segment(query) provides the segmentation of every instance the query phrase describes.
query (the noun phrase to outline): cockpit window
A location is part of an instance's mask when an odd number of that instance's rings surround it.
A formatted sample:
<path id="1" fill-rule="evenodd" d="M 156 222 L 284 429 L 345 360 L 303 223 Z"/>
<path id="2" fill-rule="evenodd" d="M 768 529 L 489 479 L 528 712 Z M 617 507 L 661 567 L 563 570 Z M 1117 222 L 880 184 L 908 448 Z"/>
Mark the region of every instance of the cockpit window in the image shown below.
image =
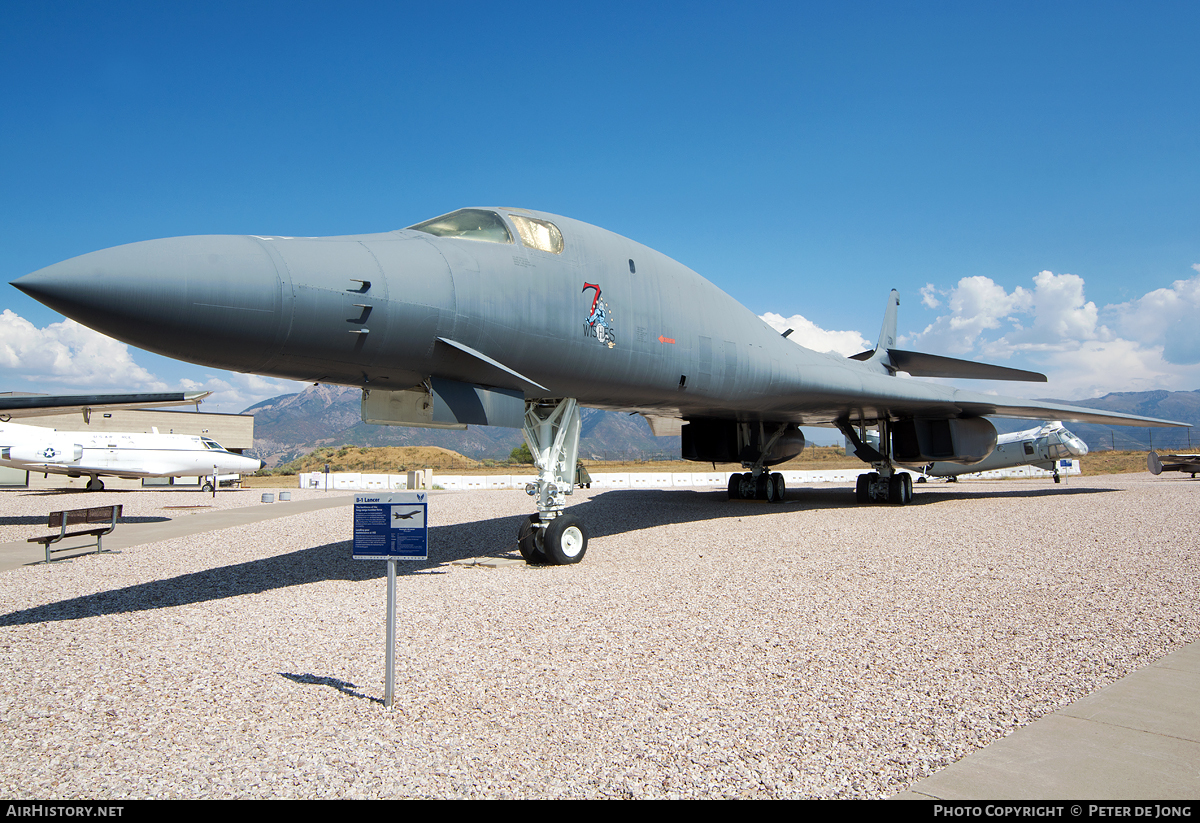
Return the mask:
<path id="1" fill-rule="evenodd" d="M 509 217 L 513 222 L 525 246 L 536 249 L 557 254 L 562 253 L 564 246 L 564 241 L 561 233 L 555 225 L 547 221 L 515 214 L 509 213 Z"/>
<path id="2" fill-rule="evenodd" d="M 202 437 L 202 441 L 206 449 L 225 451 L 225 449 L 220 445 L 213 440 L 208 438 Z"/>
<path id="3" fill-rule="evenodd" d="M 410 229 L 428 233 L 435 236 L 512 244 L 513 240 L 511 234 L 501 217 L 496 212 L 480 209 L 462 209 L 410 227 Z"/>

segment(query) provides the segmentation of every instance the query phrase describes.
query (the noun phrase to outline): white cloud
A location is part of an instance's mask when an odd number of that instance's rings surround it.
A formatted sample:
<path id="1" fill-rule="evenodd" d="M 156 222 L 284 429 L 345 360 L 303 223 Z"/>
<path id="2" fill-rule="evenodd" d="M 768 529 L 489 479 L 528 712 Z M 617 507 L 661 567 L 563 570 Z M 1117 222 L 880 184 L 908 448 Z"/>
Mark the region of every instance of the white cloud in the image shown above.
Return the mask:
<path id="1" fill-rule="evenodd" d="M 199 381 L 185 378 L 180 381 L 180 388 L 189 391 L 212 391 L 213 395 L 204 401 L 202 409 L 206 411 L 229 413 L 238 413 L 264 400 L 281 395 L 301 392 L 309 383 L 230 372 L 222 372 L 220 377 L 208 375 L 206 379 Z"/>
<path id="2" fill-rule="evenodd" d="M 1200 267 L 1193 266 L 1199 274 L 1189 279 L 1177 281 L 1168 289 L 1157 289 L 1136 300 L 1100 309 L 1086 298 L 1083 277 L 1042 271 L 1033 278 L 1033 289 L 1017 287 L 1010 292 L 987 277 L 964 277 L 949 292 L 947 311 L 919 333 L 902 339 L 906 347 L 932 353 L 973 357 L 986 361 L 1023 360 L 1022 366 L 1047 373 L 1051 386 L 1016 384 L 1005 394 L 1052 395 L 1080 399 L 1117 391 L 1138 391 L 1154 389 L 1192 390 L 1200 383 Z M 1100 323 L 1101 316 L 1111 319 L 1110 325 Z M 935 292 L 931 283 L 922 292 Z"/>
<path id="3" fill-rule="evenodd" d="M 980 276 L 962 278 L 950 292 L 948 302 L 949 314 L 939 317 L 922 332 L 914 336 L 904 338 L 907 345 L 913 346 L 912 341 L 919 341 L 928 351 L 943 354 L 962 355 L 973 351 L 984 331 L 999 328 L 1015 314 L 1025 311 L 1033 304 L 1033 296 L 1028 290 L 1018 287 L 1010 294 L 989 278 Z"/>
<path id="4" fill-rule="evenodd" d="M 768 312 L 760 317 L 769 325 L 781 333 L 789 328 L 794 330 L 788 339 L 814 351 L 823 352 L 833 351 L 844 356 L 849 356 L 874 347 L 858 331 L 830 331 L 822 329 L 801 315 L 794 315 L 788 318 L 772 312 Z"/>
<path id="5" fill-rule="evenodd" d="M 927 283 L 920 291 L 923 305 L 929 308 L 938 308 L 941 304 L 941 300 L 937 297 L 938 291 L 932 283 Z"/>
<path id="6" fill-rule="evenodd" d="M 1115 324 L 1121 333 L 1142 341 L 1162 347 L 1164 359 L 1169 363 L 1187 365 L 1200 363 L 1200 264 L 1191 266 L 1199 273 L 1189 279 L 1175 281 L 1171 287 L 1152 291 L 1137 300 L 1108 307 L 1116 318 Z"/>
<path id="7" fill-rule="evenodd" d="M 125 344 L 68 320 L 39 328 L 6 308 L 0 315 L 0 390 L 18 389 L 55 394 L 83 393 L 160 392 L 179 390 L 214 392 L 203 404 L 202 410 L 235 413 L 270 397 L 301 391 L 306 383 L 214 370 L 170 360 L 164 360 L 178 376 L 165 381 L 134 361 L 132 350 Z"/>
<path id="8" fill-rule="evenodd" d="M 99 387 L 117 386 L 145 391 L 165 391 L 169 388 L 148 371 L 135 363 L 126 345 L 89 329 L 69 319 L 40 329 L 6 308 L 0 316 L 0 371 L 21 379 L 49 383 L 57 386 L 68 385 L 83 390 Z"/>

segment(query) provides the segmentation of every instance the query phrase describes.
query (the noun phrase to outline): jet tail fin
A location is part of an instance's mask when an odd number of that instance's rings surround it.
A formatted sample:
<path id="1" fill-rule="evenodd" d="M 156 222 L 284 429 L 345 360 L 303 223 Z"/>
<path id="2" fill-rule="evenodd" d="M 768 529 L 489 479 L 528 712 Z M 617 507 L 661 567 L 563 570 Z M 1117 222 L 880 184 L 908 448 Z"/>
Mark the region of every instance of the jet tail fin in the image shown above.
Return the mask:
<path id="1" fill-rule="evenodd" d="M 884 319 L 876 349 L 859 353 L 850 357 L 874 366 L 875 370 L 894 374 L 899 370 L 916 377 L 932 377 L 1040 382 L 1047 382 L 1047 377 L 1041 373 L 917 352 L 895 349 L 899 299 L 897 290 L 893 289 L 889 297 Z"/>
<path id="2" fill-rule="evenodd" d="M 851 356 L 851 359 L 862 361 L 872 365 L 876 371 L 894 374 L 897 369 L 893 365 L 889 356 L 889 352 L 895 345 L 896 341 L 899 298 L 897 290 L 893 289 L 890 294 L 885 309 L 885 315 L 876 347 L 872 350 L 865 351 Z"/>

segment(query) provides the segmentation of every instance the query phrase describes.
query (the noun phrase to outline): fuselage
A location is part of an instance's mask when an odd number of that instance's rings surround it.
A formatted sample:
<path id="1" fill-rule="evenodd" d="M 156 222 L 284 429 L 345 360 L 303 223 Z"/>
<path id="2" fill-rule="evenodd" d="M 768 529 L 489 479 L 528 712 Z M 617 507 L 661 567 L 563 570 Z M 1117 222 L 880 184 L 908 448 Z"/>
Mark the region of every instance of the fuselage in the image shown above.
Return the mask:
<path id="1" fill-rule="evenodd" d="M 163 477 L 172 476 L 195 476 L 250 473 L 262 468 L 262 461 L 227 451 L 214 441 L 206 437 L 176 434 L 61 431 L 12 423 L 0 424 L 0 465 L 32 471 L 77 476 Z"/>
<path id="2" fill-rule="evenodd" d="M 545 387 L 547 397 L 576 396 L 583 405 L 686 417 L 714 417 L 826 424 L 846 415 L 845 397 L 859 398 L 848 418 L 867 419 L 953 398 L 953 388 L 916 381 L 900 381 L 839 356 L 810 351 L 784 338 L 731 297 L 687 267 L 633 240 L 569 218 L 517 209 L 475 209 L 496 219 L 485 231 L 430 232 L 428 227 L 342 237 L 195 236 L 148 241 L 86 254 L 21 278 L 17 286 L 78 321 L 126 342 L 171 357 L 228 369 L 300 380 L 396 390 L 414 387 L 430 376 L 495 385 L 496 379 L 442 340 L 453 341 L 476 350 Z M 523 236 L 519 220 L 550 227 L 562 237 L 558 247 Z"/>
<path id="3" fill-rule="evenodd" d="M 683 419 L 817 425 L 974 418 L 993 414 L 1111 423 L 1117 417 L 1147 426 L 1167 422 L 960 390 L 951 386 L 895 377 L 886 363 L 815 352 L 784 338 L 738 302 L 691 269 L 633 240 L 570 218 L 515 208 L 468 208 L 404 229 L 378 234 L 315 238 L 263 236 L 195 236 L 146 241 L 85 254 L 19 278 L 13 285 L 63 314 L 116 339 L 163 355 L 223 369 L 394 392 L 410 391 L 439 379 L 522 394 L 525 400 L 574 397 L 581 405 Z"/>

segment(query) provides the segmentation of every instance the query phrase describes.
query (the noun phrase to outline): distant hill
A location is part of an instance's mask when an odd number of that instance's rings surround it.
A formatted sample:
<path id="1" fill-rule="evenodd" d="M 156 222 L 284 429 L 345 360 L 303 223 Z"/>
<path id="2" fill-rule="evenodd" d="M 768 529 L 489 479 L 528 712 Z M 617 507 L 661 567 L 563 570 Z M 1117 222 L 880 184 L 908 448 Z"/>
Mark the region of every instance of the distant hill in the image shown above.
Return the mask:
<path id="1" fill-rule="evenodd" d="M 243 411 L 255 416 L 255 446 L 251 453 L 273 466 L 296 459 L 322 446 L 433 446 L 451 450 L 476 460 L 506 458 L 524 439 L 519 429 L 473 426 L 464 431 L 369 425 L 361 422 L 359 389 L 321 384 L 308 387 L 303 392 L 271 398 Z M 603 459 L 678 459 L 680 452 L 680 437 L 653 438 L 647 423 L 637 415 L 583 408 L 580 454 L 584 457 Z M 1087 401 L 1051 399 L 1047 401 L 1188 422 L 1200 427 L 1200 391 L 1152 391 L 1114 393 Z M 1120 427 L 1073 423 L 1067 427 L 1084 439 L 1092 450 L 1148 449 L 1152 438 L 1156 450 L 1200 450 L 1200 436 L 1181 429 Z M 997 420 L 997 426 L 1003 433 L 1032 427 L 1028 420 Z"/>
<path id="2" fill-rule="evenodd" d="M 321 446 L 433 446 L 451 450 L 476 460 L 505 458 L 524 440 L 521 431 L 516 429 L 472 426 L 463 431 L 363 424 L 360 411 L 361 391 L 355 388 L 320 384 L 306 388 L 303 392 L 272 398 L 243 410 L 255 418 L 255 447 L 249 452 L 273 467 L 310 453 Z M 582 408 L 580 456 L 602 459 L 677 459 L 680 451 L 679 437 L 654 438 L 644 419 L 636 415 Z"/>

